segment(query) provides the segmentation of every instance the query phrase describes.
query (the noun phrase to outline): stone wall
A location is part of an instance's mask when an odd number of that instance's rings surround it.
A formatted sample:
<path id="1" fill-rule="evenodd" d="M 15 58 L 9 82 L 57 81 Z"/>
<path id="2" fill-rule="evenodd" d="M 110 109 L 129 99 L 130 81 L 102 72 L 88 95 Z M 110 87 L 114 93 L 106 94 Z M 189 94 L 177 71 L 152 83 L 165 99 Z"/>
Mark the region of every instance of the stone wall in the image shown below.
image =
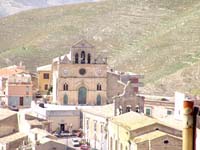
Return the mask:
<path id="1" fill-rule="evenodd" d="M 120 79 L 120 75 L 118 74 L 113 73 L 115 72 L 107 72 L 107 97 L 110 103 L 112 102 L 112 97 L 119 95 L 123 92 L 124 86 L 125 84 L 118 82 Z"/>
<path id="2" fill-rule="evenodd" d="M 152 140 L 148 140 L 137 144 L 136 149 L 139 150 L 146 150 L 150 149 L 155 150 L 182 150 L 182 140 L 175 137 L 170 136 L 166 135 L 167 136 L 163 136 Z"/>
<path id="3" fill-rule="evenodd" d="M 0 138 L 16 132 L 19 130 L 18 127 L 18 121 L 17 114 L 14 114 L 14 115 L 7 117 L 7 118 L 0 121 Z"/>

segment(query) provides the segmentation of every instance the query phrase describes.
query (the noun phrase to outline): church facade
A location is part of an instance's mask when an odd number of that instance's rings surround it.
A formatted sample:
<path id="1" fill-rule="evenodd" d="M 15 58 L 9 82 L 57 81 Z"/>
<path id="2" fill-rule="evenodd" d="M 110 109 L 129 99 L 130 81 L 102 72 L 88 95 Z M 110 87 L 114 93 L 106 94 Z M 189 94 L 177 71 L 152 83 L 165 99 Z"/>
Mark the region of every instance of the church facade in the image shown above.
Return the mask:
<path id="1" fill-rule="evenodd" d="M 70 50 L 69 54 L 53 59 L 52 67 L 53 85 L 53 102 L 63 105 L 102 105 L 107 103 L 107 62 L 106 58 L 101 57 L 96 55 L 95 47 L 89 43 L 85 40 L 81 40 L 73 45 Z"/>

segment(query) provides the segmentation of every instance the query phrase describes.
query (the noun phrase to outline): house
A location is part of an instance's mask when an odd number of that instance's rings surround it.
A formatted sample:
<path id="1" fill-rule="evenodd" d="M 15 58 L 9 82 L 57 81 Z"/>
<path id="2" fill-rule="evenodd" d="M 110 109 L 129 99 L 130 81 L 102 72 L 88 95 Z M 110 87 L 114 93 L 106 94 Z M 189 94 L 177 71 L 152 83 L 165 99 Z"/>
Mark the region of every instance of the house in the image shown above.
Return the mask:
<path id="1" fill-rule="evenodd" d="M 49 104 L 45 104 L 44 107 L 41 107 L 37 105 L 33 108 L 34 113 L 36 114 L 38 118 L 44 119 L 51 123 L 50 124 L 48 127 L 48 129 L 50 132 L 58 130 L 64 131 L 68 130 L 68 131 L 80 129 L 81 125 L 80 110 L 81 109 L 76 106 L 68 106 Z M 38 120 L 37 122 L 39 123 Z M 41 124 L 41 121 L 40 122 Z"/>
<path id="2" fill-rule="evenodd" d="M 108 104 L 110 105 L 98 106 L 94 106 L 88 109 L 82 109 L 83 117 L 83 127 L 84 137 L 86 140 L 86 141 L 90 143 L 91 147 L 100 150 L 104 150 L 108 149 L 107 144 L 108 146 L 107 139 L 108 136 L 107 133 L 108 119 L 114 116 L 114 104 Z"/>
<path id="3" fill-rule="evenodd" d="M 108 150 L 112 150 L 123 149 L 127 150 L 131 149 L 138 150 L 144 149 L 165 150 L 181 150 L 182 144 L 182 133 L 181 129 L 176 128 L 161 122 L 157 120 L 135 112 L 129 112 L 118 116 L 116 116 L 110 119 L 108 125 Z"/>
<path id="4" fill-rule="evenodd" d="M 28 141 L 28 136 L 25 134 L 19 131 L 18 118 L 17 113 L 6 109 L 0 109 L 0 144 L 0 149 L 5 150 L 14 150 L 19 147 L 26 144 Z"/>
<path id="5" fill-rule="evenodd" d="M 9 77 L 6 82 L 5 94 L 7 101 L 8 106 L 15 106 L 19 108 L 27 108 L 31 106 L 32 96 L 33 96 L 32 91 L 32 86 L 31 75 L 26 73 L 18 73 L 20 74 L 16 74 L 9 76 Z"/>
<path id="6" fill-rule="evenodd" d="M 50 63 L 49 65 L 48 65 L 37 67 L 38 81 L 38 89 L 41 94 L 49 94 L 48 91 L 51 87 L 52 81 L 52 67 Z"/>
<path id="7" fill-rule="evenodd" d="M 174 98 L 172 97 L 161 96 L 145 95 L 139 94 L 139 95 L 144 97 L 144 114 L 151 117 L 158 118 L 167 118 L 171 117 L 174 118 L 174 104 L 175 106 Z"/>

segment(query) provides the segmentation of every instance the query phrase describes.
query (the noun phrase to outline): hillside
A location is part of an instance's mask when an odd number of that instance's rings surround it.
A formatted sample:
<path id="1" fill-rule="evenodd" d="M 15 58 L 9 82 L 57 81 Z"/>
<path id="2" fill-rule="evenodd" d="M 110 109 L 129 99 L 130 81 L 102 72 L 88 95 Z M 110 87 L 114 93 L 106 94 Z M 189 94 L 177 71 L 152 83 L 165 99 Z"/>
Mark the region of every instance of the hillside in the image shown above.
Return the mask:
<path id="1" fill-rule="evenodd" d="M 154 91 L 154 86 L 160 88 L 160 80 L 167 80 L 165 85 L 168 89 L 168 84 L 175 73 L 179 79 L 178 71 L 191 68 L 196 70 L 195 64 L 199 62 L 200 54 L 200 45 L 199 41 L 200 37 L 200 2 L 197 0 L 190 1 L 186 0 L 173 0 L 169 1 L 163 0 L 133 0 L 135 1 L 124 0 L 120 1 L 108 0 L 95 3 L 76 4 L 28 11 L 0 19 L 0 63 L 1 67 L 15 63 L 19 63 L 21 59 L 31 70 L 35 70 L 36 66 L 51 63 L 52 58 L 68 52 L 69 46 L 81 38 L 85 38 L 95 45 L 98 52 L 102 52 L 109 57 L 109 65 L 117 69 L 145 74 L 144 81 L 149 89 Z M 181 83 L 175 83 L 171 86 L 169 91 L 176 89 L 176 84 L 179 85 L 177 90 L 188 91 L 198 88 L 199 84 L 197 81 L 192 88 L 185 88 L 185 81 L 178 81 Z"/>

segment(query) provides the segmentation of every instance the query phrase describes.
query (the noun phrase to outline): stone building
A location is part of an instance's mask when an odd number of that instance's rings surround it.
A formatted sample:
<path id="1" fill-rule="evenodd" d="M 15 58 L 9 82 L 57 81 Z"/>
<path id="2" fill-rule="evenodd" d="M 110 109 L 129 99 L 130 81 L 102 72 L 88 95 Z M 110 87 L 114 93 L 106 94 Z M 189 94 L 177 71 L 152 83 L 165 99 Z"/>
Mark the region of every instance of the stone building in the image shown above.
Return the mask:
<path id="1" fill-rule="evenodd" d="M 127 112 L 134 111 L 139 113 L 143 113 L 144 109 L 144 97 L 138 96 L 136 96 L 135 92 L 133 92 L 134 87 L 134 83 L 133 83 L 130 81 L 128 81 L 127 84 L 124 85 L 124 88 L 123 93 L 117 96 L 113 97 L 115 108 L 115 115 L 119 115 Z"/>
<path id="2" fill-rule="evenodd" d="M 34 113 L 38 114 L 36 116 L 39 118 L 47 120 L 50 122 L 48 129 L 49 132 L 55 131 L 59 129 L 61 131 L 69 131 L 76 130 L 80 129 L 81 125 L 80 110 L 81 109 L 75 106 L 65 106 L 59 105 L 45 104 L 43 108 L 39 106 L 38 105 L 34 107 Z M 40 120 L 38 123 L 42 123 Z M 86 105 L 85 107 L 87 107 Z"/>
<path id="3" fill-rule="evenodd" d="M 107 90 L 107 64 L 106 59 L 96 55 L 95 47 L 90 44 L 86 40 L 82 40 L 72 46 L 69 54 L 53 59 L 52 69 L 53 73 L 53 100 L 59 104 L 63 104 L 65 105 L 69 104 L 74 105 L 80 104 L 81 105 L 87 104 L 88 105 L 97 105 L 106 104 Z"/>
<path id="4" fill-rule="evenodd" d="M 28 141 L 28 136 L 25 134 L 21 132 L 19 132 L 18 119 L 17 113 L 16 112 L 10 111 L 6 109 L 0 109 L 0 144 L 0 149 L 3 150 L 16 150 L 16 148 L 18 148 L 22 145 L 26 144 Z"/>
<path id="5" fill-rule="evenodd" d="M 82 40 L 72 46 L 70 50 L 69 54 L 53 59 L 52 67 L 53 85 L 53 101 L 56 103 L 66 105 L 103 105 L 108 103 L 112 103 L 112 97 L 121 94 L 123 91 L 124 87 L 129 80 L 135 85 L 131 88 L 133 93 L 138 93 L 138 88 L 143 85 L 138 79 L 143 78 L 143 76 L 135 74 L 130 73 L 126 73 L 115 71 L 108 69 L 107 59 L 101 55 L 97 55 L 96 51 L 94 46 L 89 43 L 85 40 Z"/>
<path id="6" fill-rule="evenodd" d="M 163 123 L 155 119 L 133 112 L 129 112 L 118 116 L 116 116 L 110 119 L 108 125 L 108 150 L 115 150 L 120 149 L 128 150 L 132 149 L 137 150 L 145 150 L 149 149 L 158 150 L 181 150 L 182 148 L 182 133 L 181 129 Z"/>

